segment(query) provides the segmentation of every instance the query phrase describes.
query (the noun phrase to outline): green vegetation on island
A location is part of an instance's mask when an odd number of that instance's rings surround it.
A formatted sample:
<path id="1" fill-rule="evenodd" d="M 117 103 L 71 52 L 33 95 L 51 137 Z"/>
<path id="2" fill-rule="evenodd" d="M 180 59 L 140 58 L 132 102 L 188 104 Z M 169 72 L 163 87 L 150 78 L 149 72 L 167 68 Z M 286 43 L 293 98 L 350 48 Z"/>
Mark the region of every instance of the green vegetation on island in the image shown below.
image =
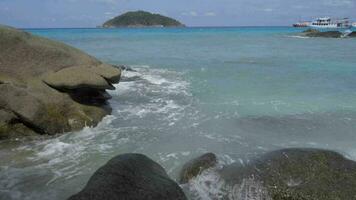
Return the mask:
<path id="1" fill-rule="evenodd" d="M 185 25 L 174 19 L 158 14 L 153 14 L 149 12 L 143 11 L 135 11 L 133 12 L 127 12 L 104 23 L 102 27 L 106 28 L 125 27 L 182 27 Z"/>

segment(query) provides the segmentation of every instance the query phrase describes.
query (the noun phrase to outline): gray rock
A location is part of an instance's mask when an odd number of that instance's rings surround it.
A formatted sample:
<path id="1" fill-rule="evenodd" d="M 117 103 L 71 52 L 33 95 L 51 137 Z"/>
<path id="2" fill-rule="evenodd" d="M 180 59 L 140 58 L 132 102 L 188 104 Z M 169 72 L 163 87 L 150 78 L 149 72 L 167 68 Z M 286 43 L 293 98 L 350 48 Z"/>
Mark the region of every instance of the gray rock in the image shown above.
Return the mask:
<path id="1" fill-rule="evenodd" d="M 343 34 L 341 32 L 337 31 L 327 31 L 323 32 L 313 29 L 309 29 L 305 31 L 301 34 L 308 37 L 316 37 L 333 38 L 341 38 Z"/>
<path id="2" fill-rule="evenodd" d="M 15 115 L 16 127 L 0 118 L 2 125 L 2 138 L 9 138 L 21 135 L 17 130 L 18 125 L 21 125 L 21 131 L 24 135 L 35 132 L 41 134 L 53 134 L 78 130 L 84 127 L 85 125 L 92 126 L 96 125 L 105 115 L 110 114 L 111 110 L 106 101 L 111 97 L 104 91 L 107 89 L 114 89 L 112 84 L 120 82 L 121 70 L 114 66 L 105 64 L 77 49 L 64 44 L 40 37 L 9 27 L 0 25 L 0 44 L 1 48 L 0 55 L 0 110 L 5 110 Z"/>
<path id="3" fill-rule="evenodd" d="M 59 89 L 70 89 L 68 90 L 83 88 L 90 88 L 102 90 L 109 89 L 115 89 L 105 78 L 89 69 L 86 67 L 69 67 L 54 73 L 51 73 L 44 77 L 44 82 L 53 87 Z"/>
<path id="4" fill-rule="evenodd" d="M 126 71 L 137 72 L 137 71 L 128 66 L 123 65 L 119 65 L 121 66 L 118 66 L 121 70 Z"/>
<path id="5" fill-rule="evenodd" d="M 111 160 L 104 166 L 99 169 L 95 173 L 90 179 L 85 188 L 80 192 L 72 196 L 67 200 L 107 200 L 111 199 L 134 200 L 186 200 L 186 197 L 180 187 L 175 182 L 170 179 L 162 167 L 144 155 L 136 154 L 124 154 L 116 157 Z"/>
<path id="6" fill-rule="evenodd" d="M 209 168 L 214 167 L 217 163 L 217 158 L 215 154 L 211 153 L 207 153 L 203 155 L 190 161 L 184 165 L 180 173 L 180 178 L 179 183 L 182 184 L 189 182 L 192 179 L 200 174 L 205 170 Z"/>
<path id="7" fill-rule="evenodd" d="M 240 193 L 233 195 L 238 196 L 242 199 L 241 195 L 247 194 L 252 191 L 257 191 L 255 199 L 292 200 L 317 200 L 356 199 L 356 162 L 347 159 L 337 153 L 325 150 L 309 149 L 285 149 L 265 154 L 260 158 L 246 165 L 236 164 L 226 167 L 220 171 L 222 177 L 228 184 L 234 186 L 234 191 Z"/>

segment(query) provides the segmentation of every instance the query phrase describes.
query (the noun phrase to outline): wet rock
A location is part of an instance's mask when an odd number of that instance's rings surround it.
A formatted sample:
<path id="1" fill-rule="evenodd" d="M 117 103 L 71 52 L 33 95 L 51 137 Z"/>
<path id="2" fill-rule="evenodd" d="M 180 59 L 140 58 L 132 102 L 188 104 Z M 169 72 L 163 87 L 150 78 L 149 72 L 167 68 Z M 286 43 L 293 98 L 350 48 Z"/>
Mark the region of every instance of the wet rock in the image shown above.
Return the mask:
<path id="1" fill-rule="evenodd" d="M 246 165 L 236 164 L 226 167 L 220 171 L 221 176 L 228 184 L 237 186 L 238 190 L 232 190 L 238 195 L 245 194 L 254 191 L 255 195 L 259 194 L 261 198 L 277 200 L 284 200 L 288 199 L 297 200 L 324 200 L 347 199 L 356 199 L 356 192 L 354 188 L 356 188 L 356 162 L 347 159 L 337 153 L 325 150 L 309 149 L 285 149 L 266 154 L 260 158 Z M 245 187 L 240 187 L 242 185 Z"/>
<path id="2" fill-rule="evenodd" d="M 15 119 L 16 117 L 15 115 L 4 110 L 1 110 L 0 108 L 0 139 L 3 139 L 7 137 L 8 133 L 7 134 L 9 127 L 9 123 L 10 125 L 11 120 Z"/>
<path id="3" fill-rule="evenodd" d="M 179 183 L 182 184 L 189 182 L 192 179 L 197 176 L 203 171 L 209 168 L 214 167 L 217 163 L 217 158 L 215 154 L 211 153 L 208 153 L 201 156 L 190 161 L 183 166 L 182 170 L 181 170 Z"/>
<path id="4" fill-rule="evenodd" d="M 353 33 L 348 34 L 348 37 L 352 37 L 352 38 L 356 37 L 356 31 L 351 32 Z"/>
<path id="5" fill-rule="evenodd" d="M 69 200 L 97 200 L 110 199 L 145 200 L 185 200 L 186 198 L 180 187 L 175 182 L 170 179 L 162 167 L 144 155 L 136 154 L 124 154 L 116 157 L 111 160 L 104 166 L 99 169 L 95 173 L 90 179 L 85 188 L 77 194 L 69 198 Z"/>
<path id="6" fill-rule="evenodd" d="M 316 37 L 333 38 L 340 38 L 344 35 L 341 32 L 337 31 L 327 31 L 323 32 L 313 29 L 309 29 L 305 31 L 301 34 L 308 37 Z"/>
<path id="7" fill-rule="evenodd" d="M 32 35 L 29 33 L 5 26 L 0 26 L 0 44 L 1 48 L 0 55 L 0 109 L 6 111 L 15 115 L 14 119 L 9 121 L 4 119 L 0 119 L 1 123 L 3 138 L 10 138 L 18 133 L 17 129 L 21 126 L 21 131 L 24 135 L 35 132 L 39 134 L 54 134 L 78 130 L 87 125 L 92 126 L 96 125 L 105 115 L 110 114 L 111 110 L 106 101 L 111 97 L 104 91 L 107 89 L 114 89 L 112 84 L 120 82 L 121 70 L 114 66 L 103 63 L 79 50 L 59 42 Z M 15 120 L 16 127 L 12 126 Z"/>
<path id="8" fill-rule="evenodd" d="M 132 68 L 128 66 L 123 65 L 119 65 L 121 66 L 117 66 L 122 70 L 125 71 L 138 72 Z"/>

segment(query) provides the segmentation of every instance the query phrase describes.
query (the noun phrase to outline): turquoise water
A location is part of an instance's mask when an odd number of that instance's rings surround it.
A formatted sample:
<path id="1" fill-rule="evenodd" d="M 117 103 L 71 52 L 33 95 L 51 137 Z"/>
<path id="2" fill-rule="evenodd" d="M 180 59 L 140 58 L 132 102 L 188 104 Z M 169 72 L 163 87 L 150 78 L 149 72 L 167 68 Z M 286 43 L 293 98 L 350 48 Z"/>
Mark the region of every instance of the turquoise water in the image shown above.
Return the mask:
<path id="1" fill-rule="evenodd" d="M 222 165 L 237 161 L 247 161 L 255 156 L 268 151 L 289 147 L 311 147 L 335 150 L 356 161 L 356 39 L 303 38 L 296 35 L 303 29 L 283 27 L 244 27 L 240 28 L 120 29 L 35 29 L 29 31 L 35 34 L 58 40 L 74 46 L 106 62 L 114 64 L 124 64 L 133 68 L 137 72 L 124 72 L 122 82 L 116 86 L 116 90 L 110 92 L 113 98 L 110 102 L 113 108 L 113 114 L 104 119 L 98 127 L 85 129 L 76 133 L 70 133 L 54 138 L 43 138 L 25 143 L 20 142 L 2 143 L 0 150 L 0 199 L 64 199 L 81 189 L 94 171 L 112 157 L 121 153 L 133 152 L 144 153 L 163 165 L 171 177 L 175 179 L 182 164 L 191 158 L 206 152 L 213 152 L 217 154 Z"/>

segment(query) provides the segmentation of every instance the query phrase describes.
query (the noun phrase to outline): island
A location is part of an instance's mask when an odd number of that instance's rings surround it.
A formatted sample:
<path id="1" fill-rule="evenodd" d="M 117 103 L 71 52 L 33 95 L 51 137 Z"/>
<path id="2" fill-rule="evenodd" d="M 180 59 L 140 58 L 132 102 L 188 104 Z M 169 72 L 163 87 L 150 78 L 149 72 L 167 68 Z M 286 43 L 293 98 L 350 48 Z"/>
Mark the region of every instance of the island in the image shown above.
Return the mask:
<path id="1" fill-rule="evenodd" d="M 143 11 L 131 11 L 133 12 L 128 12 L 109 20 L 102 25 L 103 28 L 110 28 L 131 27 L 184 27 L 185 25 L 174 19 L 158 14 L 154 14 L 149 12 Z"/>

